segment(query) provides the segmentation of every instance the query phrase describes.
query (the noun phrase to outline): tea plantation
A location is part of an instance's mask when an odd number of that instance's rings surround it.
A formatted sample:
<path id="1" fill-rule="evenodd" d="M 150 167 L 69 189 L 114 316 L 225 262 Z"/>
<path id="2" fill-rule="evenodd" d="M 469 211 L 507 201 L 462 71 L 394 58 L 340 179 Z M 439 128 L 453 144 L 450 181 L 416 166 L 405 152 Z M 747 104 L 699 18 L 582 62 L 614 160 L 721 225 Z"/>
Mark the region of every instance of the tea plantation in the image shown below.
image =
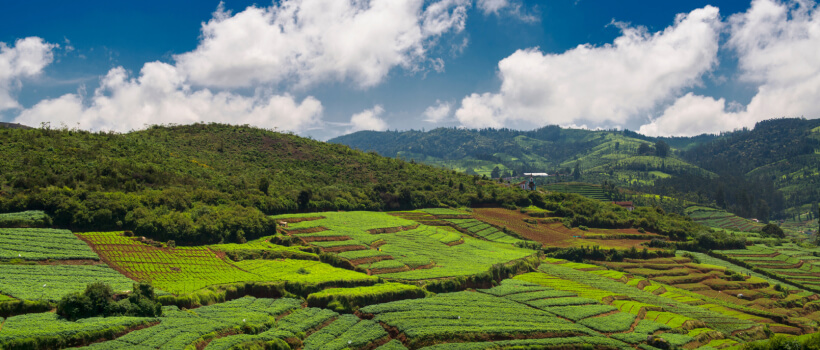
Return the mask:
<path id="1" fill-rule="evenodd" d="M 1 228 L 0 240 L 0 349 L 78 348 L 89 349 L 377 349 L 381 350 L 422 349 L 662 349 L 666 348 L 739 349 L 748 343 L 775 335 L 798 336 L 816 332 L 820 327 L 820 297 L 814 291 L 814 250 L 799 245 L 749 246 L 743 250 L 717 250 L 706 253 L 684 252 L 664 257 L 634 257 L 576 262 L 546 256 L 552 242 L 574 238 L 547 225 L 530 225 L 529 216 L 505 215 L 506 220 L 517 218 L 524 224 L 501 227 L 480 218 L 495 213 L 485 210 L 479 215 L 452 208 L 394 212 L 322 212 L 271 216 L 279 225 L 276 233 L 246 242 L 177 247 L 173 242 L 158 242 L 123 231 L 85 232 L 43 228 Z M 161 315 L 93 317 L 70 321 L 52 311 L 66 295 L 83 291 L 90 283 L 106 282 L 121 301 L 133 294 L 136 281 L 150 282 L 156 289 L 156 300 L 163 304 Z M 526 238 L 537 233 L 545 236 L 537 243 Z M 513 228 L 521 226 L 533 231 L 522 235 Z M 608 235 L 615 236 L 632 233 L 612 230 Z"/>

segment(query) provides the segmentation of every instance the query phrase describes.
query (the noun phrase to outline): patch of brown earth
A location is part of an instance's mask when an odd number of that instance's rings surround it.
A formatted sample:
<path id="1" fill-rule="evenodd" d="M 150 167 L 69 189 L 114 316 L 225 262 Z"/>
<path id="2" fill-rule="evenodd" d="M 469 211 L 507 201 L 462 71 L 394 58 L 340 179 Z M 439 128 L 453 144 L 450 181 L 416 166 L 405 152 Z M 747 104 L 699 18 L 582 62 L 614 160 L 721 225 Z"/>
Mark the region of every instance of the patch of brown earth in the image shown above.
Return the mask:
<path id="1" fill-rule="evenodd" d="M 307 243 L 312 242 L 317 242 L 338 241 L 344 241 L 352 239 L 348 236 L 300 236 L 299 238 L 305 242 Z"/>
<path id="2" fill-rule="evenodd" d="M 368 233 L 373 234 L 393 233 L 397 232 L 406 231 L 418 228 L 419 224 L 415 224 L 417 225 L 404 226 L 396 227 L 383 228 L 373 229 L 367 230 Z"/>
<path id="3" fill-rule="evenodd" d="M 321 226 L 316 226 L 318 227 L 301 228 L 295 229 L 291 229 L 283 228 L 283 231 L 290 235 L 293 235 L 309 233 L 314 233 L 321 232 L 329 230 L 328 228 Z"/>
<path id="4" fill-rule="evenodd" d="M 382 255 L 380 256 L 375 256 L 355 259 L 348 260 L 353 266 L 364 264 L 368 264 L 384 260 L 391 260 L 395 259 L 392 256 L 388 255 Z"/>
<path id="5" fill-rule="evenodd" d="M 361 245 L 345 245 L 343 246 L 330 247 L 326 248 L 320 247 L 320 249 L 324 252 L 328 252 L 339 253 L 349 251 L 363 250 L 368 249 L 368 247 Z"/>

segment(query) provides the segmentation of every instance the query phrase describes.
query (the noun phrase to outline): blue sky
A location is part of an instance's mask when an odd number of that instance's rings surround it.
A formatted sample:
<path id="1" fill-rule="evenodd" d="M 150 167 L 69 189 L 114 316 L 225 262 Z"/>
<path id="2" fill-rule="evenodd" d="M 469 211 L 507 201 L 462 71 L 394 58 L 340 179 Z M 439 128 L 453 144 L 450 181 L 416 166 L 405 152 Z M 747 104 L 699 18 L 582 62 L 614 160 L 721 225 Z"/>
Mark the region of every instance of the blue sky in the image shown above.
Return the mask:
<path id="1" fill-rule="evenodd" d="M 95 130 L 127 131 L 158 123 L 224 122 L 287 130 L 322 140 L 359 130 L 430 129 L 441 126 L 533 128 L 550 124 L 590 128 L 626 128 L 650 135 L 693 135 L 753 126 L 756 121 L 783 116 L 818 118 L 820 86 L 820 21 L 815 3 L 768 0 L 747 1 L 604 1 L 582 0 L 528 1 L 504 0 L 291 0 L 274 2 L 218 1 L 5 1 L 0 7 L 0 120 L 35 125 L 45 122 Z"/>

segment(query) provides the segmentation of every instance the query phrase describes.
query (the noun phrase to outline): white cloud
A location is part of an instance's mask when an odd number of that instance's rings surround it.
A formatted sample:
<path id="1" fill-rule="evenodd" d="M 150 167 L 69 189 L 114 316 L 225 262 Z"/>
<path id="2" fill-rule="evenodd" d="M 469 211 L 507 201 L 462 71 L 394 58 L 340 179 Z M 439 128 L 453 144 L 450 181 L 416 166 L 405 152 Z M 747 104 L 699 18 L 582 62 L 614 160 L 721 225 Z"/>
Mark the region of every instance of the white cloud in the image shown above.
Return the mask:
<path id="1" fill-rule="evenodd" d="M 536 22 L 540 19 L 533 15 L 525 13 L 523 6 L 520 0 L 477 0 L 477 7 L 482 11 L 485 16 L 493 14 L 499 16 L 504 15 L 513 17 L 526 22 Z"/>
<path id="2" fill-rule="evenodd" d="M 494 14 L 498 14 L 500 10 L 505 8 L 510 5 L 508 0 L 477 0 L 477 7 L 482 10 L 485 15 Z"/>
<path id="3" fill-rule="evenodd" d="M 749 11 L 730 16 L 730 37 L 727 44 L 738 54 L 741 80 L 757 86 L 757 93 L 744 108 L 732 108 L 732 102 L 727 110 L 723 100 L 716 100 L 710 97 L 686 95 L 664 112 L 662 116 L 641 128 L 641 132 L 650 135 L 668 135 L 710 133 L 753 126 L 758 121 L 781 117 L 799 117 L 816 118 L 820 117 L 820 62 L 820 9 L 811 2 L 781 2 L 769 0 L 754 0 Z"/>
<path id="4" fill-rule="evenodd" d="M 446 120 L 450 115 L 452 107 L 452 104 L 449 102 L 437 100 L 435 105 L 427 107 L 423 114 L 425 118 L 424 121 L 432 123 L 439 123 Z"/>
<path id="5" fill-rule="evenodd" d="M 350 120 L 351 128 L 347 130 L 347 133 L 352 133 L 357 131 L 366 130 L 382 131 L 387 130 L 387 123 L 379 117 L 385 112 L 381 105 L 377 105 L 372 108 L 353 115 Z"/>
<path id="6" fill-rule="evenodd" d="M 290 95 L 277 95 L 261 92 L 250 98 L 229 92 L 213 92 L 207 89 L 195 90 L 185 83 L 185 77 L 173 66 L 158 62 L 151 62 L 144 65 L 138 77 L 132 79 L 122 67 L 112 69 L 101 81 L 101 85 L 86 102 L 81 93 L 64 95 L 55 99 L 44 100 L 20 113 L 15 122 L 30 125 L 38 125 L 42 122 L 72 126 L 78 124 L 82 129 L 125 131 L 142 128 L 147 124 L 162 124 L 169 123 L 186 124 L 198 122 L 219 122 L 235 124 L 247 124 L 269 128 L 277 128 L 295 131 L 302 131 L 319 123 L 322 112 L 322 104 L 311 96 L 298 102 Z"/>
<path id="7" fill-rule="evenodd" d="M 192 83 L 206 86 L 231 88 L 252 86 L 259 83 L 292 84 L 303 87 L 321 82 L 350 80 L 362 88 L 371 87 L 381 82 L 392 68 L 399 66 L 412 71 L 426 61 L 426 49 L 441 35 L 449 31 L 460 31 L 464 29 L 469 0 L 440 0 L 423 8 L 424 0 L 285 0 L 268 8 L 251 7 L 234 15 L 226 12 L 220 7 L 209 22 L 203 24 L 201 42 L 194 51 L 175 56 L 179 67 L 190 79 Z"/>
<path id="8" fill-rule="evenodd" d="M 718 36 L 722 25 L 717 7 L 707 6 L 676 17 L 674 24 L 660 32 L 650 33 L 644 28 L 617 24 L 623 32 L 613 43 L 598 47 L 586 44 L 560 54 L 543 54 L 537 49 L 519 50 L 499 63 L 499 74 L 502 84 L 499 93 L 473 94 L 464 98 L 456 116 L 463 125 L 469 127 L 499 127 L 511 124 L 537 126 L 548 124 L 565 125 L 584 122 L 598 125 L 606 123 L 619 125 L 627 122 L 673 98 L 685 88 L 699 84 L 701 76 L 717 64 Z"/>
<path id="9" fill-rule="evenodd" d="M 43 39 L 36 37 L 29 37 L 15 41 L 15 46 L 11 47 L 4 43 L 0 42 L 0 111 L 9 109 L 20 108 L 20 106 L 16 100 L 12 95 L 12 90 L 20 86 L 20 79 L 35 76 L 41 73 L 44 67 L 53 62 L 53 49 L 58 45 L 46 43 Z"/>

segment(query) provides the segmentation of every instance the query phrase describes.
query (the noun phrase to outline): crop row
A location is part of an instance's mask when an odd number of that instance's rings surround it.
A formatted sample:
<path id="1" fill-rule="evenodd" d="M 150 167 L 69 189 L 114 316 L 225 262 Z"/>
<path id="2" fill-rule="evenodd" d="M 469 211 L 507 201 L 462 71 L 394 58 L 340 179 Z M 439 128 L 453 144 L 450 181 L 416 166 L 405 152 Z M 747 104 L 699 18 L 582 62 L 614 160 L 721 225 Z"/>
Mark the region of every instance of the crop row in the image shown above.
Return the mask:
<path id="1" fill-rule="evenodd" d="M 14 316 L 7 319 L 0 330 L 0 348 L 5 349 L 63 348 L 88 339 L 101 338 L 135 327 L 148 324 L 159 320 L 155 318 L 129 317 L 95 317 L 83 319 L 75 322 L 69 321 L 59 317 L 56 313 L 44 312 Z"/>
<path id="2" fill-rule="evenodd" d="M 257 281 L 286 281 L 309 283 L 322 283 L 338 281 L 375 281 L 377 277 L 372 277 L 356 272 L 333 267 L 316 261 L 283 259 L 284 260 L 246 260 L 234 263 L 221 259 L 210 249 L 202 247 L 183 247 L 168 249 L 161 249 L 132 240 L 115 233 L 95 233 L 87 235 L 90 241 L 116 242 L 108 244 L 99 244 L 94 246 L 107 261 L 135 279 L 152 281 L 157 288 L 176 294 L 193 292 L 210 285 Z"/>
<path id="3" fill-rule="evenodd" d="M 0 259 L 7 259 L 20 258 L 28 260 L 67 259 L 88 259 L 99 260 L 99 258 L 86 243 L 77 238 L 74 234 L 67 230 L 31 228 L 20 228 L 14 229 L 0 228 Z"/>
<path id="4" fill-rule="evenodd" d="M 84 290 L 88 283 L 99 282 L 105 282 L 109 284 L 117 291 L 130 290 L 134 281 L 129 279 L 105 265 L 0 265 L 0 292 L 25 300 L 49 300 L 56 301 L 67 293 Z"/>

